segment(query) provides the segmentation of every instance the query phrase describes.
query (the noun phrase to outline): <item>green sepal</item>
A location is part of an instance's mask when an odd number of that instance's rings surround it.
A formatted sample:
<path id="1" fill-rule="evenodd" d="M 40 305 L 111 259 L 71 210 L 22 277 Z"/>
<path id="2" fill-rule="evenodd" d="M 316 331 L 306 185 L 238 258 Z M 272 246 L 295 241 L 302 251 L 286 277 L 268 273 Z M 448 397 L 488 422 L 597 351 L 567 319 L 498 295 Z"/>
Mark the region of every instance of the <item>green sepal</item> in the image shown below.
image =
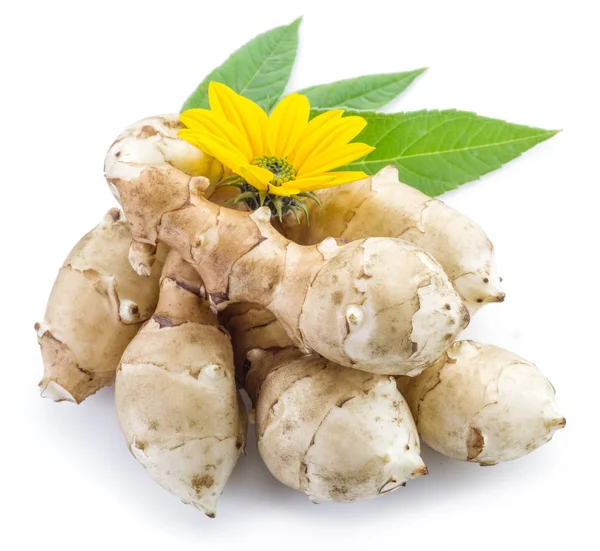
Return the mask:
<path id="1" fill-rule="evenodd" d="M 322 206 L 321 202 L 317 196 L 310 192 L 303 192 L 298 194 L 298 196 L 302 197 L 306 197 L 316 202 L 319 207 L 322 208 Z"/>

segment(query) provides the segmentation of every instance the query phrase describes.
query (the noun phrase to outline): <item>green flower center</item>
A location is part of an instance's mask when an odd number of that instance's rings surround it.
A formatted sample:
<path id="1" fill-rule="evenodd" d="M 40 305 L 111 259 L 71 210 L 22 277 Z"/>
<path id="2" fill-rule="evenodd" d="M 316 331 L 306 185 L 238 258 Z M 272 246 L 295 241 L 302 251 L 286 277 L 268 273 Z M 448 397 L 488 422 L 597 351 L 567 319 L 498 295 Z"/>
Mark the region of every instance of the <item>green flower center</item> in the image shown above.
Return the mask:
<path id="1" fill-rule="evenodd" d="M 279 186 L 296 178 L 297 171 L 287 159 L 282 159 L 274 156 L 264 155 L 262 156 L 258 156 L 253 159 L 251 164 L 268 170 L 273 173 L 273 178 L 270 183 L 275 186 Z"/>

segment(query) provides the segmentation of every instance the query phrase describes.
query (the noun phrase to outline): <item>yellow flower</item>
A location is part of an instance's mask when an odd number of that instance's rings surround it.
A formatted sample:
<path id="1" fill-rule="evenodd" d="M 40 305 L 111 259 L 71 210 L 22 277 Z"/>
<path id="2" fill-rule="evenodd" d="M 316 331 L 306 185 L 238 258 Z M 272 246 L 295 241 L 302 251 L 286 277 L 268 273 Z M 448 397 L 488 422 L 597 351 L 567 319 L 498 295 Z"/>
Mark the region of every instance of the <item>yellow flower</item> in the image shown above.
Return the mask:
<path id="1" fill-rule="evenodd" d="M 354 116 L 342 117 L 343 110 L 326 111 L 309 121 L 310 106 L 307 97 L 296 93 L 290 95 L 281 100 L 269 116 L 258 105 L 218 82 L 211 82 L 208 89 L 210 109 L 191 109 L 181 113 L 180 118 L 186 128 L 179 131 L 180 137 L 218 160 L 263 194 L 267 193 L 282 196 L 291 196 L 366 178 L 366 174 L 360 171 L 330 172 L 371 152 L 375 148 L 362 143 L 348 143 L 366 127 L 366 122 L 362 117 Z"/>

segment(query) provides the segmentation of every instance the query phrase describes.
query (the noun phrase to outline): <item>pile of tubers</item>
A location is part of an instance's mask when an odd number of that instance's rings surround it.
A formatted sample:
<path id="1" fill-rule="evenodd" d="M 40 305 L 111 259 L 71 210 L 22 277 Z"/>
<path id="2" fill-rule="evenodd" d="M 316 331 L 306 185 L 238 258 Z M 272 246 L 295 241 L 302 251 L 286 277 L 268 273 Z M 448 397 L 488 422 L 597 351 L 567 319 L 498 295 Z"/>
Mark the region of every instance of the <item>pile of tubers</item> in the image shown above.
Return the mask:
<path id="1" fill-rule="evenodd" d="M 43 397 L 79 403 L 113 381 L 119 422 L 131 452 L 152 478 L 182 500 L 212 517 L 225 484 L 244 448 L 248 421 L 240 393 L 241 386 L 251 400 L 259 452 L 269 470 L 281 482 L 308 495 L 311 501 L 355 502 L 389 492 L 428 472 L 420 453 L 420 438 L 441 454 L 487 466 L 522 457 L 548 441 L 566 422 L 556 409 L 554 388 L 532 363 L 494 346 L 456 339 L 482 305 L 504 300 L 493 257 L 493 245 L 478 225 L 451 208 L 398 181 L 397 171 L 390 166 L 368 179 L 315 192 L 322 205 L 306 201 L 310 224 L 287 217 L 280 224 L 266 207 L 248 213 L 240 202 L 231 208 L 223 206 L 235 191 L 214 185 L 228 173 L 220 163 L 176 136 L 181 124 L 177 115 L 150 117 L 127 128 L 110 147 L 105 162 L 105 178 L 123 210 L 113 209 L 76 245 L 62 266 L 51 293 L 44 320 L 35 325 L 45 368 L 40 386 Z"/>

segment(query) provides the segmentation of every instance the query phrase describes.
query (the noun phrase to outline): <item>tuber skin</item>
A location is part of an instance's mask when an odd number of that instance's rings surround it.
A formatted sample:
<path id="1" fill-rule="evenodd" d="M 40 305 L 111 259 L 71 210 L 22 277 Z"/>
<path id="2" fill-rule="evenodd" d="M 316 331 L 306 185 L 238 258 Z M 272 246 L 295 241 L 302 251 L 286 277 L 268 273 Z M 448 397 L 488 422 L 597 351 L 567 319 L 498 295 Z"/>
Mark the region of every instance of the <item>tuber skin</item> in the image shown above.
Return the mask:
<path id="1" fill-rule="evenodd" d="M 441 265 L 472 314 L 486 303 L 501 302 L 506 298 L 500 284 L 493 255 L 493 245 L 480 227 L 466 216 L 412 187 L 399 182 L 397 169 L 393 166 L 388 166 L 369 178 L 351 183 L 314 192 L 322 205 L 322 209 L 313 201 L 304 201 L 310 217 L 310 225 L 303 220 L 299 225 L 291 215 L 284 218 L 284 232 L 287 237 L 299 243 L 307 245 L 317 243 L 326 237 L 332 237 L 352 240 L 368 237 L 400 237 L 422 248 L 433 256 Z"/>
<path id="2" fill-rule="evenodd" d="M 203 176 L 213 183 L 226 175 L 226 170 L 220 162 L 177 137 L 177 131 L 183 127 L 177 114 L 145 118 L 131 125 L 119 135 L 113 143 L 105 161 L 105 173 L 109 173 L 114 162 L 119 162 L 121 167 L 126 166 L 133 172 L 143 169 L 146 164 L 153 164 L 173 166 L 192 176 Z M 129 255 L 130 263 L 137 273 L 143 276 L 148 276 L 155 258 L 156 243 L 133 240 Z M 118 188 L 108 179 L 109 188 L 118 202 L 122 203 Z M 134 234 L 139 229 L 135 227 Z"/>
<path id="3" fill-rule="evenodd" d="M 459 341 L 452 346 L 440 361 L 415 378 L 400 377 L 397 384 L 406 398 L 415 419 L 420 435 L 427 444 L 439 452 L 455 459 L 475 462 L 485 466 L 519 458 L 533 451 L 549 441 L 557 430 L 564 427 L 566 422 L 556 409 L 554 387 L 533 364 L 504 349 L 471 341 Z"/>
<path id="4" fill-rule="evenodd" d="M 166 249 L 160 249 L 159 258 L 147 279 L 135 273 L 127 259 L 131 236 L 130 229 L 120 210 L 111 208 L 99 224 L 78 242 L 65 261 L 58 275 L 49 298 L 44 320 L 35 324 L 44 364 L 44 376 L 39 385 L 43 396 L 58 401 L 80 402 L 104 386 L 112 384 L 121 355 L 144 321 L 152 315 L 158 299 L 158 282 Z"/>
<path id="5" fill-rule="evenodd" d="M 172 251 L 166 261 L 161 280 L 159 302 L 155 313 L 125 350 L 116 376 L 115 399 L 119 423 L 133 455 L 153 479 L 187 504 L 191 504 L 210 517 L 215 517 L 217 501 L 244 447 L 247 428 L 247 418 L 236 389 L 231 342 L 228 334 L 219 324 L 205 297 L 202 283 L 196 272 Z"/>
<path id="6" fill-rule="evenodd" d="M 153 155 L 135 141 L 122 140 L 110 148 L 105 165 L 107 179 L 117 193 L 132 228 L 133 240 L 132 249 L 154 248 L 159 241 L 167 244 L 195 268 L 203 280 L 212 303 L 221 310 L 231 302 L 252 302 L 269 309 L 282 324 L 296 346 L 306 353 L 316 352 L 339 364 L 371 372 L 398 375 L 414 375 L 438 359 L 469 322 L 469 313 L 439 264 L 423 250 L 401 239 L 387 238 L 369 238 L 342 245 L 330 238 L 314 246 L 300 246 L 287 239 L 272 227 L 270 210 L 263 208 L 251 213 L 235 211 L 212 203 L 202 194 L 212 186 L 207 178 L 190 176 L 168 162 L 155 163 Z M 144 274 L 149 267 L 148 256 L 132 252 L 133 264 Z M 180 163 L 185 154 L 183 149 L 177 157 Z M 124 143 L 129 143 L 130 150 L 125 151 Z M 170 143 L 174 152 L 177 141 Z M 182 148 L 190 145 L 180 140 Z"/>
<path id="7" fill-rule="evenodd" d="M 238 363 L 247 351 L 251 366 L 246 378 L 246 389 L 256 409 L 256 430 L 259 453 L 270 471 L 278 480 L 292 488 L 306 493 L 312 501 L 317 503 L 329 500 L 346 503 L 373 498 L 401 487 L 410 479 L 426 474 L 427 470 L 421 458 L 419 440 L 414 422 L 405 400 L 398 391 L 393 377 L 370 374 L 338 365 L 314 354 L 304 355 L 294 347 L 277 321 L 269 312 L 253 305 L 236 304 L 223 314 L 231 333 Z"/>

